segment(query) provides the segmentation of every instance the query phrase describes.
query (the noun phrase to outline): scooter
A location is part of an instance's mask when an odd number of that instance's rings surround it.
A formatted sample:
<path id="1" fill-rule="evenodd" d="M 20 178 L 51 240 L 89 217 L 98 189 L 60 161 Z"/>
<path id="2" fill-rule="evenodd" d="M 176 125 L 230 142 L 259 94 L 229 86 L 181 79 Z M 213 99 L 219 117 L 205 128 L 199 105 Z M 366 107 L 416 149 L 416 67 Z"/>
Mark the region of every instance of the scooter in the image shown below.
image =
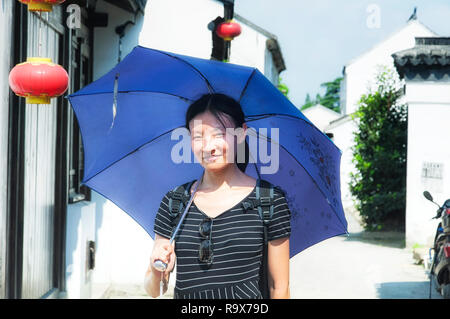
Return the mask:
<path id="1" fill-rule="evenodd" d="M 437 229 L 432 250 L 434 251 L 430 271 L 430 299 L 431 297 L 431 289 L 432 281 L 434 281 L 436 289 L 445 299 L 450 299 L 450 199 L 447 199 L 442 206 L 433 201 L 432 195 L 427 190 L 423 194 L 425 198 L 432 202 L 438 206 L 437 215 L 432 219 L 441 219 Z"/>

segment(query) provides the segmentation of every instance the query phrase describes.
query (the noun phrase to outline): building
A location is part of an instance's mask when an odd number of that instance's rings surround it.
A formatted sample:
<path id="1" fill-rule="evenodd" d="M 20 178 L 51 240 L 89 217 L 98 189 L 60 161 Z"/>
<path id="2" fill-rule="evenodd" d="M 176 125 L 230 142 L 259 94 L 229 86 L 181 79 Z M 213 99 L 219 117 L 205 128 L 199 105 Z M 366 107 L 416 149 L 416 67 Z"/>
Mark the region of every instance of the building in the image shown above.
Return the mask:
<path id="1" fill-rule="evenodd" d="M 331 123 L 341 117 L 341 114 L 326 107 L 320 104 L 315 105 L 310 107 L 302 111 L 302 112 L 312 123 L 324 133 L 328 133 L 329 128 Z"/>
<path id="2" fill-rule="evenodd" d="M 233 0 L 197 0 L 193 1 L 173 0 L 92 0 L 68 1 L 41 15 L 27 11 L 27 7 L 18 1 L 0 1 L 1 51 L 0 76 L 4 79 L 0 86 L 0 152 L 6 156 L 0 157 L 0 292 L 0 298 L 100 298 L 119 285 L 141 286 L 148 265 L 153 242 L 146 232 L 114 204 L 95 192 L 80 184 L 83 176 L 83 145 L 77 122 L 67 99 L 61 97 L 52 99 L 51 105 L 26 104 L 24 99 L 16 96 L 9 88 L 7 78 L 12 67 L 31 56 L 40 55 L 49 57 L 68 71 L 70 80 L 69 88 L 65 95 L 71 94 L 105 74 L 137 45 L 204 58 L 223 59 L 256 67 L 277 85 L 279 73 L 285 69 L 280 47 L 275 36 L 233 13 Z M 227 44 L 220 41 L 208 27 L 211 21 L 222 21 L 233 16 L 242 26 L 242 40 Z"/>
<path id="3" fill-rule="evenodd" d="M 450 151 L 448 145 L 450 138 L 450 133 L 448 129 L 448 122 L 450 118 L 450 37 L 416 37 L 414 47 L 394 53 L 393 57 L 397 71 L 405 80 L 405 101 L 408 105 L 408 131 L 407 166 L 406 221 L 406 244 L 410 247 L 417 245 L 432 248 L 437 225 L 441 220 L 431 220 L 436 214 L 436 206 L 424 198 L 423 193 L 427 189 L 432 195 L 435 202 L 441 205 L 450 197 Z"/>
<path id="4" fill-rule="evenodd" d="M 349 188 L 350 178 L 350 173 L 356 169 L 352 162 L 352 148 L 354 145 L 354 133 L 358 129 L 350 116 L 358 109 L 358 102 L 362 95 L 368 93 L 368 89 L 373 85 L 375 74 L 380 66 L 387 66 L 394 70 L 393 59 L 391 55 L 395 52 L 413 47 L 415 42 L 415 37 L 433 37 L 437 35 L 417 19 L 411 19 L 402 28 L 398 30 L 366 52 L 350 61 L 343 68 L 343 80 L 341 83 L 340 100 L 341 110 L 341 116 L 331 121 L 327 127 L 327 132 L 333 134 L 333 141 L 342 150 L 341 167 L 341 191 L 343 206 L 347 214 L 351 214 L 357 218 L 358 214 L 355 210 L 352 196 Z"/>

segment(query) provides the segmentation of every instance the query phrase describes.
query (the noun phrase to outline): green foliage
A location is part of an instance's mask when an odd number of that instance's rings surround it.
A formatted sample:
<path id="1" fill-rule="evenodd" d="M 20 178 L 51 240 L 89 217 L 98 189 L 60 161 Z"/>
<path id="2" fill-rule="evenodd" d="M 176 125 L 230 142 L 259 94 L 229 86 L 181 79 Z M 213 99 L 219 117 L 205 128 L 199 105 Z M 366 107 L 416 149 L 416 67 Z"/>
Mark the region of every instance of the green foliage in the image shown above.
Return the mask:
<path id="1" fill-rule="evenodd" d="M 366 230 L 397 229 L 403 229 L 405 214 L 406 184 L 406 155 L 407 133 L 407 106 L 398 101 L 401 95 L 401 84 L 396 73 L 384 67 L 376 78 L 376 90 L 362 96 L 359 102 L 359 108 L 352 116 L 358 125 L 358 130 L 354 133 L 355 141 L 353 149 L 353 162 L 356 166 L 356 172 L 351 174 L 350 191 L 356 199 L 356 207 L 359 211 L 364 222 Z"/>
<path id="2" fill-rule="evenodd" d="M 323 97 L 319 94 L 317 94 L 315 99 L 311 100 L 310 96 L 311 95 L 307 94 L 304 105 L 301 107 L 301 111 L 317 104 L 320 104 L 336 112 L 340 113 L 340 91 L 341 81 L 344 79 L 341 77 L 339 77 L 334 80 L 330 82 L 326 82 L 321 84 L 320 86 L 326 89 L 325 95 Z"/>
<path id="3" fill-rule="evenodd" d="M 280 91 L 286 96 L 287 99 L 288 97 L 289 89 L 286 84 L 282 83 L 282 80 L 280 76 L 278 79 L 278 86 L 277 86 Z"/>
<path id="4" fill-rule="evenodd" d="M 340 113 L 340 89 L 341 81 L 344 79 L 341 77 L 337 77 L 334 81 L 322 83 L 320 87 L 325 87 L 326 89 L 325 95 L 319 99 L 319 103 L 324 106 L 336 112 Z"/>
<path id="5" fill-rule="evenodd" d="M 312 101 L 309 94 L 309 92 L 306 96 L 304 105 L 301 108 L 301 110 L 304 110 L 308 108 L 317 104 L 313 99 Z"/>

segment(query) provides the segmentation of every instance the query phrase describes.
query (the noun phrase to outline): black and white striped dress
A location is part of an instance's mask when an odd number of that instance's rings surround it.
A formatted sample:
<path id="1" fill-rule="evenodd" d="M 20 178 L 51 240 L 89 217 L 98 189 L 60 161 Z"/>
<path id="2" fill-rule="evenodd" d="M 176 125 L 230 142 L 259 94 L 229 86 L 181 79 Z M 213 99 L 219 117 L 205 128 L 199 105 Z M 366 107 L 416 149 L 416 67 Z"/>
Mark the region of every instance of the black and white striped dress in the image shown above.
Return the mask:
<path id="1" fill-rule="evenodd" d="M 174 299 L 249 299 L 261 298 L 259 287 L 259 272 L 262 260 L 263 238 L 263 223 L 256 208 L 244 209 L 243 203 L 248 199 L 256 199 L 256 186 L 249 195 L 233 207 L 212 219 L 211 238 L 214 258 L 211 266 L 206 265 L 198 260 L 198 250 L 202 238 L 199 233 L 199 224 L 208 216 L 199 209 L 193 202 L 175 240 L 175 249 L 177 266 L 176 281 Z M 275 188 L 274 195 L 274 212 L 268 230 L 268 241 L 290 236 L 290 212 L 285 197 L 279 189 Z M 168 207 L 168 192 L 162 200 L 155 221 L 154 232 L 169 239 L 172 233 L 171 218 Z M 186 188 L 188 183 L 184 184 Z"/>

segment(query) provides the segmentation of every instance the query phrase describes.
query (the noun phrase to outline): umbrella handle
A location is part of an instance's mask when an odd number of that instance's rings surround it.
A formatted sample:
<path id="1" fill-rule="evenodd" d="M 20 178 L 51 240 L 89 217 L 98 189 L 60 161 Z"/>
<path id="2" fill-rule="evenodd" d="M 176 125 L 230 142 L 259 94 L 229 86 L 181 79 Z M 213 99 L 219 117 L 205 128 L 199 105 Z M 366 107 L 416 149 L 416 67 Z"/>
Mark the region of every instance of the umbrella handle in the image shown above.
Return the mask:
<path id="1" fill-rule="evenodd" d="M 167 264 L 160 260 L 156 260 L 153 265 L 155 269 L 156 269 L 161 272 L 164 272 L 166 270 L 167 266 Z"/>
<path id="2" fill-rule="evenodd" d="M 201 180 L 196 185 L 193 191 L 193 193 L 188 203 L 185 208 L 185 209 L 179 221 L 177 226 L 174 231 L 172 235 L 169 243 L 172 244 L 173 241 L 189 209 L 196 193 L 198 185 L 200 184 L 203 179 L 204 174 L 203 170 Z M 161 272 L 165 271 L 167 267 L 167 264 L 160 260 L 156 260 L 153 265 L 155 269 L 156 269 Z"/>

